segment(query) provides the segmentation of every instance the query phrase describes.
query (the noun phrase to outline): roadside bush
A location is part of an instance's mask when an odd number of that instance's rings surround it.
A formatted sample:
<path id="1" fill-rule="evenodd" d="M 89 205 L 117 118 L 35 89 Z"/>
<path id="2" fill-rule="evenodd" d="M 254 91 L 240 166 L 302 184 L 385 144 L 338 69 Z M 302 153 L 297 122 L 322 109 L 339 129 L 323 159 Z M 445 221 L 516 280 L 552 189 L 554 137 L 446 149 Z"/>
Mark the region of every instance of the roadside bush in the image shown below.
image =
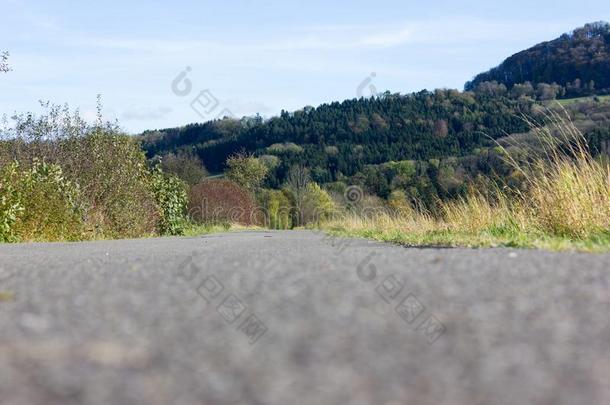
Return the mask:
<path id="1" fill-rule="evenodd" d="M 336 209 L 335 204 L 331 196 L 316 183 L 312 182 L 307 185 L 301 209 L 300 218 L 301 216 L 304 225 L 327 219 L 334 213 Z"/>
<path id="2" fill-rule="evenodd" d="M 244 225 L 260 224 L 262 220 L 260 212 L 250 192 L 237 184 L 229 180 L 207 180 L 192 187 L 189 194 L 189 215 L 195 222 L 203 224 L 210 223 L 236 223 Z"/>
<path id="3" fill-rule="evenodd" d="M 161 211 L 161 215 L 158 227 L 159 233 L 163 235 L 179 235 L 183 234 L 187 222 L 186 215 L 188 201 L 187 184 L 174 175 L 164 173 L 159 166 L 154 168 L 152 175 L 152 186 L 156 201 Z"/>
<path id="4" fill-rule="evenodd" d="M 12 164 L 0 170 L 0 242 L 14 242 L 18 240 L 14 227 L 19 215 L 23 210 L 22 200 L 18 185 L 19 181 L 18 164 Z"/>
<path id="5" fill-rule="evenodd" d="M 73 146 L 82 155 L 76 159 L 67 158 L 63 164 L 70 176 L 80 184 L 86 204 L 85 211 L 88 230 L 95 237 L 137 237 L 155 233 L 161 216 L 160 210 L 156 202 L 146 158 L 137 141 L 126 135 L 99 130 L 78 139 Z"/>
<path id="6" fill-rule="evenodd" d="M 68 108 L 48 104 L 42 104 L 46 112 L 38 117 L 32 114 L 19 114 L 13 117 L 13 125 L 0 131 L 0 167 L 16 161 L 22 170 L 31 169 L 37 160 L 60 166 L 65 177 L 80 188 L 82 216 L 86 225 L 81 238 L 105 238 L 138 237 L 155 233 L 161 216 L 152 185 L 151 176 L 144 153 L 136 139 L 122 133 L 114 123 L 102 123 L 101 106 L 98 106 L 98 122 L 92 126 L 81 118 L 77 112 L 71 113 Z"/>
<path id="7" fill-rule="evenodd" d="M 264 224 L 271 229 L 292 229 L 292 211 L 293 207 L 287 195 L 287 191 L 269 190 L 262 190 L 259 195 L 259 201 L 265 216 Z"/>
<path id="8" fill-rule="evenodd" d="M 57 165 L 34 161 L 32 167 L 24 170 L 20 170 L 19 164 L 15 163 L 3 171 L 0 198 L 2 202 L 0 209 L 1 224 L 0 239 L 9 242 L 21 240 L 38 241 L 78 240 L 84 227 L 82 221 L 79 189 L 75 184 L 65 178 L 61 168 Z"/>

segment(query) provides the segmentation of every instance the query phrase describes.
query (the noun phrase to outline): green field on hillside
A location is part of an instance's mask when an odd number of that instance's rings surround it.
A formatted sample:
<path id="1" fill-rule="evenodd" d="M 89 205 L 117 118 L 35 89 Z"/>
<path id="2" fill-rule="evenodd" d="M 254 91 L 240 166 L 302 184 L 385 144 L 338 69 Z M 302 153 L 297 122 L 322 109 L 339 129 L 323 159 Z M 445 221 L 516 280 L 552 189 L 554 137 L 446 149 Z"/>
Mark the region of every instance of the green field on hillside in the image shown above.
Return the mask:
<path id="1" fill-rule="evenodd" d="M 565 107 L 566 106 L 571 105 L 577 103 L 585 102 L 594 101 L 594 98 L 596 97 L 602 102 L 610 102 L 610 95 L 606 95 L 604 96 L 597 96 L 583 97 L 566 99 L 557 100 L 558 103 Z"/>

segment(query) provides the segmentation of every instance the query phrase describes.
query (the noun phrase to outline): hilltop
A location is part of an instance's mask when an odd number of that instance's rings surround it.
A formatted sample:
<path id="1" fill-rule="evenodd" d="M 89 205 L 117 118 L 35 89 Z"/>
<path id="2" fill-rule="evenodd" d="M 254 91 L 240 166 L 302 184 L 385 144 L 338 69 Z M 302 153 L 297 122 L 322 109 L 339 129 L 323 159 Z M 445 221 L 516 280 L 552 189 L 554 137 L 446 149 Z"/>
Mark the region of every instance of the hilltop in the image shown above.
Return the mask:
<path id="1" fill-rule="evenodd" d="M 509 57 L 497 67 L 478 75 L 465 85 L 465 90 L 473 90 L 478 86 L 485 82 L 495 81 L 504 85 L 509 89 L 518 84 L 529 82 L 535 88 L 540 84 L 556 84 L 563 87 L 563 96 L 577 96 L 606 93 L 610 92 L 610 24 L 606 22 L 595 22 L 584 26 L 551 41 L 541 43 Z"/>

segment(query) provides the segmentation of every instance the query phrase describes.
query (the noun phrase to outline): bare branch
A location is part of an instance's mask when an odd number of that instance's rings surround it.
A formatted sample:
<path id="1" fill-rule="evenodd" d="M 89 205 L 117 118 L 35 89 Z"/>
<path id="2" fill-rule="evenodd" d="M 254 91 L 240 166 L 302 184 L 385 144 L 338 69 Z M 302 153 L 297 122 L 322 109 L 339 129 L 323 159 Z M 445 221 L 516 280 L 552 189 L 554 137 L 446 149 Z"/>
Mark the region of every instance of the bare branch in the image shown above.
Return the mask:
<path id="1" fill-rule="evenodd" d="M 11 70 L 10 66 L 8 65 L 8 61 L 9 53 L 7 52 L 0 52 L 0 72 L 6 73 L 7 72 Z"/>

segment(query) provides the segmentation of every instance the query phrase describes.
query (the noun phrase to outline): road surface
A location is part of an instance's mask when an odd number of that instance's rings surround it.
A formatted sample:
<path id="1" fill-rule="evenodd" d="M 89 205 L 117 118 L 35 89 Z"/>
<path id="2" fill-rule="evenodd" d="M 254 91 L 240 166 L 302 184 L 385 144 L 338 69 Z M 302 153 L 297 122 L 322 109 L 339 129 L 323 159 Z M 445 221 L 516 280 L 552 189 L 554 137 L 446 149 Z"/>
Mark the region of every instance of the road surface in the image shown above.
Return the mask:
<path id="1" fill-rule="evenodd" d="M 226 233 L 192 238 L 170 238 L 66 244 L 0 245 L 0 404 L 343 404 L 610 404 L 610 256 L 503 249 L 461 249 L 407 248 L 361 240 L 336 239 L 308 231 Z"/>

